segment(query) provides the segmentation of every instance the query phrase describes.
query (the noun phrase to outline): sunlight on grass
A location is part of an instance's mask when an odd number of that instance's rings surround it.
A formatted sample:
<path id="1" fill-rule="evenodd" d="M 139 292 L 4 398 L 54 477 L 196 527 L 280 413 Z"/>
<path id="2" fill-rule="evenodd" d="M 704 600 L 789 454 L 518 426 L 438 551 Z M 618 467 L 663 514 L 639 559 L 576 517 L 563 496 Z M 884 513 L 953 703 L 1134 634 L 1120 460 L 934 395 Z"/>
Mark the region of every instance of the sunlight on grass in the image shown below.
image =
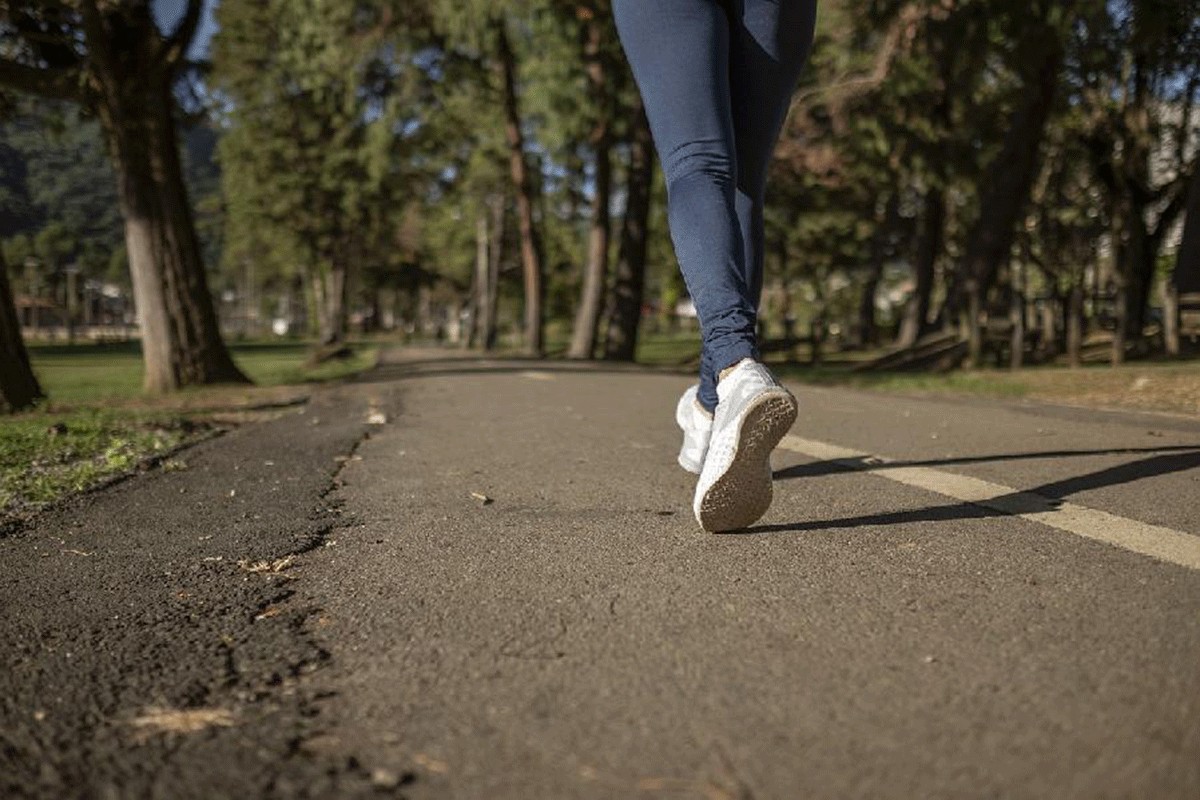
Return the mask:
<path id="1" fill-rule="evenodd" d="M 309 345 L 298 342 L 239 343 L 231 347 L 236 361 L 257 386 L 251 387 L 196 387 L 161 398 L 146 397 L 141 390 L 143 370 L 138 344 L 108 345 L 37 345 L 30 347 L 31 361 L 49 401 L 32 411 L 0 419 L 0 518 L 32 510 L 66 494 L 81 491 L 144 464 L 146 459 L 199 439 L 219 428 L 206 416 L 216 409 L 295 401 L 297 395 L 279 387 L 343 380 L 370 368 L 376 361 L 378 344 L 358 346 L 352 356 L 308 368 Z"/>
<path id="2" fill-rule="evenodd" d="M 53 415 L 35 412 L 4 419 L 0 426 L 0 512 L 46 503 L 65 493 L 83 490 L 107 477 L 127 471 L 149 456 L 162 453 L 204 434 L 211 427 L 169 415 L 85 410 Z"/>
<path id="3" fill-rule="evenodd" d="M 141 395 L 143 370 L 140 352 L 136 343 L 118 345 L 30 346 L 31 361 L 44 390 L 52 403 L 75 405 L 136 398 Z M 262 387 L 332 381 L 352 376 L 372 366 L 378 350 L 377 345 L 358 346 L 350 358 L 327 362 L 314 368 L 305 366 L 311 347 L 301 342 L 266 342 L 230 345 L 235 361 L 253 382 Z"/>
<path id="4" fill-rule="evenodd" d="M 700 338 L 698 332 L 673 333 L 643 336 L 639 338 L 636 357 L 638 362 L 650 365 L 675 366 L 698 363 L 700 350 Z"/>

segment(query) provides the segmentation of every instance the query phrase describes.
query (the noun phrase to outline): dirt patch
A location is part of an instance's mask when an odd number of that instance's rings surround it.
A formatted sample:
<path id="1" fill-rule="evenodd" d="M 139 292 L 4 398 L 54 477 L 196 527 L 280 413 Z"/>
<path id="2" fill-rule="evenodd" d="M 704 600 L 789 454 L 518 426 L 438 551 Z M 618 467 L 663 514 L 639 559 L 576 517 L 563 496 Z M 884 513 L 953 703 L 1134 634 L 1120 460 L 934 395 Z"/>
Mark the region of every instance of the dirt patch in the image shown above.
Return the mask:
<path id="1" fill-rule="evenodd" d="M 1060 369 L 1028 372 L 1018 378 L 1028 386 L 1028 397 L 1052 402 L 1093 407 L 1116 408 L 1166 412 L 1200 417 L 1200 364 L 1125 366 L 1117 368 Z"/>

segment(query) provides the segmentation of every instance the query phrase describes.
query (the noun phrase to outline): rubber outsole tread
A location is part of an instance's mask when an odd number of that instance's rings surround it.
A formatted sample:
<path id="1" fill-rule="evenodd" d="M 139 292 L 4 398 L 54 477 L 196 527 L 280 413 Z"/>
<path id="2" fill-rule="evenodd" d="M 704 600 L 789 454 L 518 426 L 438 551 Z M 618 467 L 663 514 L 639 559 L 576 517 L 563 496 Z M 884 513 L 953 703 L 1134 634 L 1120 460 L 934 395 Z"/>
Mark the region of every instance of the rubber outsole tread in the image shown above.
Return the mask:
<path id="1" fill-rule="evenodd" d="M 773 495 L 770 454 L 795 421 L 798 409 L 795 399 L 785 391 L 764 392 L 743 415 L 738 433 L 736 452 L 729 468 L 712 485 L 701 500 L 698 511 L 698 520 L 704 529 L 711 532 L 731 531 L 746 528 L 762 517 L 770 506 Z"/>

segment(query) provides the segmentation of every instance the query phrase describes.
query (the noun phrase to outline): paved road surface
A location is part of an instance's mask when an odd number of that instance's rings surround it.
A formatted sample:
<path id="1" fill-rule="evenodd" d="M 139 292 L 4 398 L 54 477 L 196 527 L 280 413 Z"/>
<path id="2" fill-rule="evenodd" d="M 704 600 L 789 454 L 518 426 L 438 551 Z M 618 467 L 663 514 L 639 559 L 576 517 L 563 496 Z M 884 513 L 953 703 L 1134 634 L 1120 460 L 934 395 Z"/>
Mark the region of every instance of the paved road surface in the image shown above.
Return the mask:
<path id="1" fill-rule="evenodd" d="M 744 534 L 704 535 L 689 513 L 693 479 L 674 465 L 673 403 L 689 379 L 644 371 L 396 355 L 365 382 L 324 395 L 304 413 L 236 432 L 192 451 L 190 471 L 145 475 L 49 517 L 0 545 L 8 573 L 0 578 L 8 666 L 0 680 L 0 789 L 16 796 L 401 796 L 415 798 L 1200 797 L 1200 421 L 1005 403 L 904 398 L 831 389 L 800 389 L 801 419 L 777 455 L 776 503 L 762 523 Z M 195 733 L 160 733 L 157 708 L 228 713 Z M 274 573 L 253 564 L 307 549 Z M 364 425 L 373 408 L 388 424 Z"/>

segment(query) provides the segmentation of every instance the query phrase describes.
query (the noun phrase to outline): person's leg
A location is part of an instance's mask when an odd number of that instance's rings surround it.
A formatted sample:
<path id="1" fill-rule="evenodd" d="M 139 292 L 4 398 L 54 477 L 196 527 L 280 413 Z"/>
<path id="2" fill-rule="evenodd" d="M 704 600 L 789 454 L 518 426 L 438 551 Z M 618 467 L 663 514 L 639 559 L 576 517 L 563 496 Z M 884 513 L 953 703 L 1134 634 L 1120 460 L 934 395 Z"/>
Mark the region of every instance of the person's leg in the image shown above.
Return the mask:
<path id="1" fill-rule="evenodd" d="M 730 20 L 717 0 L 613 0 L 613 11 L 620 39 L 641 92 L 667 184 L 669 225 L 678 261 L 701 323 L 703 350 L 699 402 L 710 412 L 717 406 L 716 373 L 746 358 L 756 358 L 756 312 L 744 262 L 745 251 L 735 205 L 737 168 L 729 82 Z"/>
<path id="2" fill-rule="evenodd" d="M 736 207 L 744 250 L 745 281 L 756 310 L 761 300 L 763 273 L 763 201 L 768 167 L 796 85 L 812 44 L 817 0 L 731 0 L 730 86 L 738 168 Z"/>

